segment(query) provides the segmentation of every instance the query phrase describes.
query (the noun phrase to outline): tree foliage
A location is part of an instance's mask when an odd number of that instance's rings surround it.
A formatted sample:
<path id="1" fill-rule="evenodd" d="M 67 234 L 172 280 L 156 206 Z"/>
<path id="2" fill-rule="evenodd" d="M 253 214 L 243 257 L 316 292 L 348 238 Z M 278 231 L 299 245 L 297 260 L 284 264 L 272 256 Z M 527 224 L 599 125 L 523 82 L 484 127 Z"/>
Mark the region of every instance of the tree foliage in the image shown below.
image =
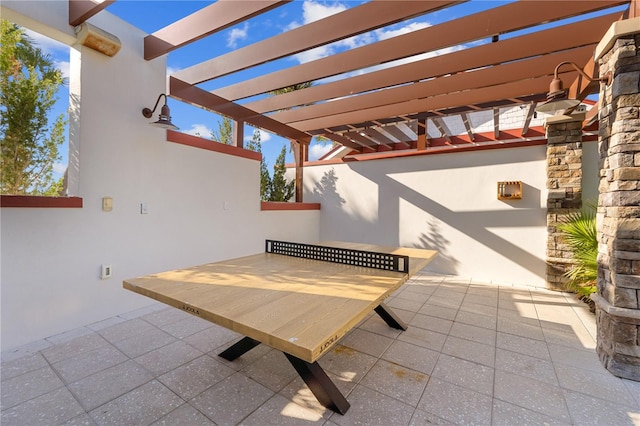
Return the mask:
<path id="1" fill-rule="evenodd" d="M 0 192 L 4 194 L 57 195 L 62 182 L 55 182 L 53 175 L 53 166 L 60 158 L 58 147 L 64 142 L 64 128 L 66 121 L 63 114 L 59 115 L 51 126 L 48 117 L 49 112 L 57 100 L 56 93 L 64 83 L 62 72 L 56 68 L 51 57 L 33 44 L 22 28 L 5 20 L 0 20 L 1 47 L 0 52 L 0 125 L 1 167 L 2 175 Z"/>
<path id="2" fill-rule="evenodd" d="M 295 181 L 287 182 L 285 175 L 286 171 L 285 163 L 286 147 L 284 145 L 274 165 L 274 172 L 272 180 L 269 201 L 289 201 L 295 193 Z"/>
<path id="3" fill-rule="evenodd" d="M 215 141 L 225 144 L 229 145 L 233 145 L 233 128 L 232 119 L 228 117 L 223 116 L 221 121 L 218 124 L 218 130 L 213 130 L 211 134 L 211 138 Z"/>
<path id="4" fill-rule="evenodd" d="M 262 201 L 289 201 L 293 196 L 295 189 L 295 181 L 287 182 L 285 175 L 286 169 L 285 164 L 286 146 L 283 146 L 281 151 L 275 162 L 273 172 L 273 177 L 269 174 L 268 164 L 262 155 L 260 167 L 260 192 Z M 261 146 L 261 139 L 260 132 L 257 128 L 253 134 L 252 138 L 245 147 L 256 152 L 262 153 Z"/>

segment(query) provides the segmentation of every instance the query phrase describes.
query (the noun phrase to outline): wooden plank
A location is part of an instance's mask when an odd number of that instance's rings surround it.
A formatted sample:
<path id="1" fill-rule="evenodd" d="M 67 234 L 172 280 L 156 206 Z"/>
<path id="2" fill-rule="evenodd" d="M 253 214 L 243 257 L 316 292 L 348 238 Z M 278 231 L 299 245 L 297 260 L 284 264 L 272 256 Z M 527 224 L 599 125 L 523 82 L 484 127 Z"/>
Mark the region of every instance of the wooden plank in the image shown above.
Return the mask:
<path id="1" fill-rule="evenodd" d="M 320 46 L 390 25 L 423 13 L 461 2 L 455 1 L 433 0 L 426 2 L 396 0 L 394 1 L 372 1 L 279 34 L 270 38 L 236 50 L 177 72 L 174 76 L 193 85 L 219 77 Z"/>
<path id="2" fill-rule="evenodd" d="M 78 26 L 116 1 L 114 0 L 68 0 L 68 21 L 70 26 Z"/>
<path id="3" fill-rule="evenodd" d="M 561 52 L 487 68 L 465 72 L 411 84 L 332 101 L 279 112 L 269 115 L 274 119 L 287 124 L 308 119 L 357 111 L 423 98 L 433 97 L 451 92 L 458 93 L 472 89 L 486 87 L 514 81 L 525 81 L 530 78 L 552 75 L 556 65 L 563 60 L 578 61 L 586 60 L 593 52 L 593 47 L 588 46 L 565 52 Z M 373 116 L 364 121 L 376 119 L 403 114 L 405 110 L 383 116 Z M 562 71 L 571 71 L 571 67 L 567 67 Z M 429 110 L 416 110 L 409 113 Z M 503 99 L 496 96 L 495 100 Z M 450 104 L 455 107 L 460 104 Z M 526 95 L 531 93 L 522 93 Z"/>
<path id="4" fill-rule="evenodd" d="M 410 249 L 338 242 L 328 242 L 323 245 L 391 253 L 410 256 L 410 270 L 408 274 L 265 253 L 130 279 L 123 281 L 124 288 L 152 298 L 235 331 L 309 362 L 315 361 L 338 342 L 345 334 L 412 275 L 421 269 L 437 254 L 432 250 Z"/>
<path id="5" fill-rule="evenodd" d="M 589 10 L 601 6 L 606 2 L 570 2 L 562 1 L 554 2 L 554 8 L 544 7 L 533 1 L 520 1 L 454 20 L 306 63 L 217 89 L 216 94 L 234 100 L 245 98 L 303 82 L 312 81 L 456 45 L 474 41 L 497 32 L 518 30 L 528 25 L 563 18 L 555 5 L 561 5 L 566 11 L 578 9 Z M 288 101 L 286 105 L 301 105 L 376 89 L 445 74 L 548 53 L 598 42 L 612 22 L 618 20 L 621 14 L 617 13 L 607 16 L 501 41 L 482 46 L 405 65 L 346 79 L 341 82 L 321 85 L 275 97 L 296 100 Z M 287 108 L 270 99 L 261 104 L 257 102 L 250 107 L 262 112 Z M 302 93 L 314 93 L 315 96 L 302 98 Z M 568 9 L 566 3 L 574 3 Z M 444 62 L 443 57 L 451 58 Z"/>
<path id="6" fill-rule="evenodd" d="M 245 0 L 241 1 L 229 0 L 218 0 L 218 1 L 149 35 L 144 38 L 144 60 L 151 60 L 185 45 L 227 28 L 284 4 L 292 0 Z"/>

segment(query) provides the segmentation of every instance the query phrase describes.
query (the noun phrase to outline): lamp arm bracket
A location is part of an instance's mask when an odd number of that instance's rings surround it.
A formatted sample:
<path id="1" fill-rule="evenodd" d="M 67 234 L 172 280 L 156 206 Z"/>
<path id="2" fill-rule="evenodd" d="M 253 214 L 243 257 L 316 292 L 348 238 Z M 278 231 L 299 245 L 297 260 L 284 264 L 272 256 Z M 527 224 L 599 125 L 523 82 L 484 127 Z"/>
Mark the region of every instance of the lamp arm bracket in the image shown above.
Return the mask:
<path id="1" fill-rule="evenodd" d="M 579 74 L 591 82 L 598 81 L 608 84 L 610 84 L 611 80 L 611 74 L 610 72 L 606 74 L 598 79 L 588 76 L 578 65 L 573 62 L 569 61 L 564 61 L 557 65 L 554 71 L 554 78 L 556 79 L 560 78 L 558 76 L 559 68 L 564 65 L 571 65 L 575 70 L 579 72 Z"/>
<path id="2" fill-rule="evenodd" d="M 166 94 L 162 93 L 158 96 L 158 97 L 153 109 L 145 108 L 143 108 L 142 113 L 146 118 L 151 118 L 153 113 L 154 113 L 161 99 L 164 95 L 165 99 L 165 105 L 167 101 L 167 99 Z"/>

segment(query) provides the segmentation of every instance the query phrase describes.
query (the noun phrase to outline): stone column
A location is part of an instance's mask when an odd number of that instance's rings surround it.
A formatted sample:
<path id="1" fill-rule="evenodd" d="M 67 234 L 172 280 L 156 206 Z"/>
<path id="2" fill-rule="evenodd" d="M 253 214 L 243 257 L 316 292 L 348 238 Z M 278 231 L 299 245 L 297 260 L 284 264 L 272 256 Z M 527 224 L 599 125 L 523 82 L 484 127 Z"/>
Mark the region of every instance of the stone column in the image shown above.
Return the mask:
<path id="1" fill-rule="evenodd" d="M 546 153 L 547 163 L 547 222 L 546 279 L 547 287 L 554 290 L 566 290 L 566 284 L 569 280 L 563 275 L 573 266 L 573 256 L 568 246 L 562 239 L 557 225 L 563 222 L 566 216 L 581 209 L 582 205 L 582 122 L 584 118 L 584 113 L 570 116 L 556 116 L 548 118 L 546 122 L 547 149 Z"/>
<path id="2" fill-rule="evenodd" d="M 600 100 L 600 131 L 599 140 L 600 162 L 600 192 L 597 217 L 599 248 L 598 292 L 591 297 L 596 303 L 597 341 L 597 352 L 602 363 L 614 375 L 640 381 L 640 113 L 640 17 L 614 23 L 596 50 L 596 59 L 599 63 L 601 76 L 612 73 L 613 81 L 609 86 L 601 85 Z"/>

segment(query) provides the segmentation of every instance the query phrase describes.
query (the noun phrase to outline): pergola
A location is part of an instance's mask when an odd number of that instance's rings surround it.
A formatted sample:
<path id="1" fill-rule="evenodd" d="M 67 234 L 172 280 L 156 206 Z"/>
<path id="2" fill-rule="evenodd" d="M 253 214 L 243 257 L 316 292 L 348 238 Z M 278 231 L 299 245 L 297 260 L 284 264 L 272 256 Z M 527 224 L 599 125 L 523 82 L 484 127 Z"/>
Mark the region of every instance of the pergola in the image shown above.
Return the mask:
<path id="1" fill-rule="evenodd" d="M 475 136 L 468 117 L 471 112 L 486 110 L 494 111 L 494 143 L 513 136 L 501 134 L 498 117 L 499 109 L 519 104 L 526 108 L 527 118 L 520 132 L 523 138 L 528 137 L 530 121 L 538 104 L 545 101 L 555 66 L 566 61 L 574 62 L 590 78 L 586 78 L 572 66 L 561 67 L 558 71 L 570 98 L 581 100 L 598 91 L 598 69 L 593 60 L 593 50 L 612 23 L 618 20 L 639 15 L 640 3 L 631 0 L 585 1 L 517 1 L 505 4 L 496 2 L 495 7 L 394 37 L 208 91 L 198 86 L 206 82 L 409 19 L 431 14 L 461 4 L 465 1 L 431 0 L 427 1 L 373 0 L 328 17 L 290 30 L 173 73 L 169 79 L 169 96 L 231 118 L 241 130 L 243 122 L 272 132 L 296 142 L 297 179 L 301 180 L 307 145 L 313 136 L 323 136 L 357 153 L 383 152 L 393 150 L 425 150 L 438 145 L 474 144 Z M 239 24 L 289 2 L 276 0 L 246 1 L 220 0 L 147 36 L 144 45 L 144 58 L 151 60 L 205 37 Z M 78 25 L 115 1 L 69 0 L 69 24 Z M 458 116 L 467 130 L 467 136 L 454 138 L 442 118 Z M 310 87 L 270 96 L 258 96 L 303 83 L 311 83 Z M 588 126 L 597 119 L 598 107 L 588 112 L 584 125 Z M 430 139 L 427 127 L 436 128 L 441 137 Z M 238 131 L 235 144 L 242 146 L 242 134 Z M 302 185 L 298 185 L 297 199 L 301 199 Z M 562 25 L 549 26 L 555 20 Z M 371 72 L 357 72 L 375 67 Z"/>

